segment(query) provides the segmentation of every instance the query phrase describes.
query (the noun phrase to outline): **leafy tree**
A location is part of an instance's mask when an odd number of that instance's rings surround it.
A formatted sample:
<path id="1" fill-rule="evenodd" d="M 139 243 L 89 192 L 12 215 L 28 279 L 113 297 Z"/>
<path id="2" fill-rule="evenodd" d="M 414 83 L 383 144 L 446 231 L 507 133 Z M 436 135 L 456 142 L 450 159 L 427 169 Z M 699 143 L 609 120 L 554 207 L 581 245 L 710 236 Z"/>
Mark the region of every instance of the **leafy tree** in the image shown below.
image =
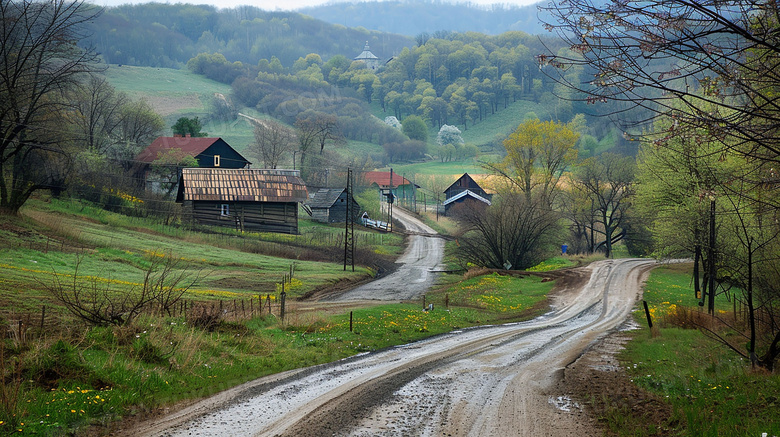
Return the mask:
<path id="1" fill-rule="evenodd" d="M 121 109 L 120 122 L 115 133 L 119 139 L 107 152 L 108 157 L 124 162 L 127 170 L 131 164 L 129 161 L 161 134 L 165 126 L 165 121 L 144 99 L 126 103 Z"/>
<path id="2" fill-rule="evenodd" d="M 82 1 L 53 0 L 45 2 L 21 0 L 0 2 L 0 15 L 2 19 L 0 30 L 0 135 L 0 212 L 15 214 L 35 191 L 57 184 L 66 168 L 67 153 L 63 135 L 54 135 L 53 132 L 62 132 L 62 120 L 66 119 L 63 112 L 71 106 L 64 93 L 75 88 L 85 73 L 96 71 L 98 58 L 94 51 L 81 48 L 78 44 L 84 36 L 84 26 L 100 15 L 100 10 Z"/>
<path id="3" fill-rule="evenodd" d="M 559 182 L 565 170 L 576 160 L 577 154 L 576 143 L 579 136 L 566 125 L 550 121 L 542 122 L 537 119 L 524 121 L 504 142 L 507 155 L 501 164 L 486 164 L 490 170 L 502 176 L 530 199 L 538 192 L 540 199 L 547 199 L 548 205 L 552 206 L 556 194 L 559 188 Z"/>
<path id="4" fill-rule="evenodd" d="M 174 125 L 172 126 L 173 134 L 184 136 L 188 135 L 192 137 L 205 137 L 209 134 L 202 132 L 202 124 L 197 116 L 193 118 L 180 117 Z"/>
<path id="5" fill-rule="evenodd" d="M 152 162 L 150 168 L 150 180 L 155 181 L 166 197 L 170 197 L 178 185 L 179 172 L 181 168 L 198 167 L 198 161 L 191 155 L 185 153 L 180 149 L 167 149 L 169 150 L 159 152 L 158 156 Z"/>
<path id="6" fill-rule="evenodd" d="M 403 120 L 402 127 L 402 132 L 411 139 L 427 143 L 428 137 L 428 128 L 424 121 L 421 117 L 414 115 L 410 115 Z"/>
<path id="7" fill-rule="evenodd" d="M 457 127 L 449 125 L 443 125 L 440 129 L 436 140 L 438 145 L 441 146 L 448 144 L 457 145 L 463 145 L 464 141 L 461 135 L 461 131 Z"/>

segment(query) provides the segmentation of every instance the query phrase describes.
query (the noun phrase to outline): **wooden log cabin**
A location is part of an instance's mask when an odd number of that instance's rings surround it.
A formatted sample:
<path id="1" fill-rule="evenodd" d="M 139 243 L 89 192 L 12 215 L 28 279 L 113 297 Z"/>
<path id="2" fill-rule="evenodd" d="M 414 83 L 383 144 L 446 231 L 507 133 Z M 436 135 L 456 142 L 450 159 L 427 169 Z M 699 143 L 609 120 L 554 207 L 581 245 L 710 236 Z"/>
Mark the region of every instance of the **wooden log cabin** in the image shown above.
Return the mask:
<path id="1" fill-rule="evenodd" d="M 257 169 L 183 168 L 176 201 L 183 203 L 183 216 L 199 224 L 233 227 L 240 230 L 246 230 L 294 234 L 298 234 L 298 203 L 307 200 L 307 190 L 298 170 Z"/>

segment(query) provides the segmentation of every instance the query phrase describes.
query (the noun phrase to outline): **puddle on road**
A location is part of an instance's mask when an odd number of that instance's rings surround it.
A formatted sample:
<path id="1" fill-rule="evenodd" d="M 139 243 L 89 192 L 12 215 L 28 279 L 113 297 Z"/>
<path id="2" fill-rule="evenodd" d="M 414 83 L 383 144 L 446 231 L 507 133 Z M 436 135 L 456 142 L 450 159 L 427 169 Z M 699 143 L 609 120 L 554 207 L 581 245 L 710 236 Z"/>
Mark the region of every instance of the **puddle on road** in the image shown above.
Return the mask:
<path id="1" fill-rule="evenodd" d="M 552 405 L 557 409 L 566 412 L 570 412 L 574 409 L 582 411 L 582 407 L 576 402 L 574 402 L 567 396 L 560 396 L 556 397 L 550 396 L 547 402 Z"/>

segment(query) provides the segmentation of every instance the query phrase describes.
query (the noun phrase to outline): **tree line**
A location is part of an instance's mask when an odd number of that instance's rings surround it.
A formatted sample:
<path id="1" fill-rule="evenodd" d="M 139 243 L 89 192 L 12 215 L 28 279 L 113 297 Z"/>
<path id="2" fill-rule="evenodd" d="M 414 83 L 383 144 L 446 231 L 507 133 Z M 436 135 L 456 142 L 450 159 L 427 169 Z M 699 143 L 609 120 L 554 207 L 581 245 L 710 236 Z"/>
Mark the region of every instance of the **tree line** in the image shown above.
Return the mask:
<path id="1" fill-rule="evenodd" d="M 627 136 L 641 144 L 636 204 L 644 220 L 642 227 L 653 234 L 652 247 L 656 255 L 689 257 L 694 260 L 693 291 L 712 316 L 733 330 L 727 335 L 702 327 L 756 366 L 773 369 L 780 354 L 780 199 L 777 195 L 779 154 L 778 121 L 780 110 L 776 96 L 780 87 L 779 50 L 780 9 L 775 1 L 648 1 L 639 6 L 623 1 L 608 6 L 577 0 L 567 2 L 553 2 L 547 10 L 551 17 L 547 27 L 569 43 L 569 52 L 541 52 L 539 59 L 560 83 L 577 91 L 580 100 L 590 105 L 612 104 L 612 116 L 621 119 Z M 720 317 L 714 306 L 715 297 L 737 300 L 749 310 L 746 325 Z M 566 80 L 566 72 L 575 67 L 586 68 L 595 80 L 577 83 Z M 632 118 L 623 116 L 636 108 L 643 110 L 644 117 Z"/>

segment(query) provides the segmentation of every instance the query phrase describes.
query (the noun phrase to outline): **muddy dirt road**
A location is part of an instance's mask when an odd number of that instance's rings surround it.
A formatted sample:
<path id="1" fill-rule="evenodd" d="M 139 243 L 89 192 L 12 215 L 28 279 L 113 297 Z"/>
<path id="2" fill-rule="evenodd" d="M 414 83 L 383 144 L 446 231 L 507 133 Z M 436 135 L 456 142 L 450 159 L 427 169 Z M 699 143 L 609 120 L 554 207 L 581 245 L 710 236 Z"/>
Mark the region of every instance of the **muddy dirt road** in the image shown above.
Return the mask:
<path id="1" fill-rule="evenodd" d="M 260 379 L 220 394 L 196 405 L 133 430 L 132 435 L 157 436 L 549 436 L 592 435 L 594 429 L 579 420 L 578 410 L 559 397 L 553 388 L 564 367 L 576 359 L 594 340 L 625 322 L 640 292 L 640 285 L 655 262 L 648 260 L 625 259 L 601 261 L 581 270 L 583 279 L 576 288 L 564 290 L 556 298 L 553 310 L 541 317 L 527 322 L 465 330 L 329 364 Z"/>
<path id="2" fill-rule="evenodd" d="M 353 289 L 330 299 L 342 301 L 353 300 L 375 300 L 396 301 L 412 299 L 422 296 L 431 286 L 435 278 L 435 271 L 440 269 L 444 251 L 444 240 L 431 228 L 400 208 L 394 208 L 394 216 L 403 226 L 405 231 L 409 234 L 406 251 L 395 263 L 400 265 L 398 269 L 389 275 Z"/>

